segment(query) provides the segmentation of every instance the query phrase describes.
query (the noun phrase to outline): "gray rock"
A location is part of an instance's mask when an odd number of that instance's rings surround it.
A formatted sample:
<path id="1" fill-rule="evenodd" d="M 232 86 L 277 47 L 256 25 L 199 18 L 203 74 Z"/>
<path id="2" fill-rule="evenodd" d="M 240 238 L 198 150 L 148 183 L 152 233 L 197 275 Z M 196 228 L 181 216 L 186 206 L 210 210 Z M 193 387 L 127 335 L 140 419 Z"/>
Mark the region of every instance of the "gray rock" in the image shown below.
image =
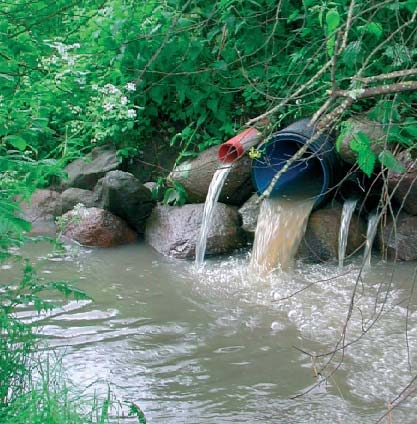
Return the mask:
<path id="1" fill-rule="evenodd" d="M 358 117 L 348 118 L 347 123 L 352 127 L 346 133 L 340 144 L 340 148 L 339 153 L 341 158 L 346 162 L 352 164 L 356 163 L 357 153 L 351 149 L 350 145 L 355 136 L 359 131 L 364 133 L 368 137 L 371 142 L 371 149 L 378 155 L 384 148 L 384 143 L 386 139 L 386 135 L 381 124 L 375 121 L 372 121 L 363 116 L 356 116 Z"/>
<path id="2" fill-rule="evenodd" d="M 144 186 L 145 187 L 149 189 L 151 191 L 157 187 L 157 183 L 155 182 L 147 182 L 143 184 Z"/>
<path id="3" fill-rule="evenodd" d="M 75 188 L 69 188 L 63 192 L 61 196 L 62 202 L 62 213 L 69 211 L 74 208 L 77 204 L 82 204 L 86 207 L 91 207 L 95 206 L 94 195 L 92 191 L 83 189 Z"/>
<path id="4" fill-rule="evenodd" d="M 24 202 L 20 203 L 22 218 L 32 223 L 32 227 L 31 234 L 53 234 L 55 231 L 55 218 L 60 215 L 61 215 L 62 211 L 61 194 L 56 191 L 48 189 L 37 189 L 33 194 L 29 202 Z"/>
<path id="5" fill-rule="evenodd" d="M 127 221 L 127 223 L 139 233 L 144 233 L 146 221 L 150 214 L 154 205 L 150 191 L 136 178 L 132 174 L 118 170 L 107 173 L 106 176 L 99 180 L 94 191 L 97 204 L 102 208 L 108 210 Z"/>
<path id="6" fill-rule="evenodd" d="M 392 259 L 407 261 L 416 260 L 417 258 L 417 216 L 412 216 L 403 212 L 394 220 L 390 219 L 386 225 L 378 230 L 377 237 L 378 247 L 381 252 L 383 252 L 383 256 Z"/>
<path id="7" fill-rule="evenodd" d="M 242 229 L 247 232 L 253 235 L 256 229 L 257 221 L 260 209 L 260 204 L 256 203 L 259 197 L 258 194 L 255 193 L 245 202 L 238 212 L 241 217 L 242 221 Z"/>
<path id="8" fill-rule="evenodd" d="M 172 180 L 180 182 L 185 188 L 188 194 L 188 202 L 193 203 L 204 202 L 208 191 L 209 186 L 215 172 L 221 164 L 217 156 L 219 146 L 214 146 L 201 153 L 197 158 L 183 163 L 171 172 L 170 177 Z M 240 206 L 247 200 L 254 191 L 251 176 L 251 160 L 245 155 L 239 160 L 235 162 L 226 180 L 219 199 L 222 203 Z"/>
<path id="9" fill-rule="evenodd" d="M 147 223 L 145 237 L 146 241 L 156 250 L 162 254 L 182 259 L 195 257 L 196 243 L 201 226 L 204 204 L 190 204 L 179 207 L 160 205 L 154 209 Z M 217 254 L 229 252 L 243 245 L 245 240 L 243 233 L 240 229 L 239 217 L 236 208 L 218 202 L 214 213 L 212 225 L 208 234 L 206 255 Z"/>
<path id="10" fill-rule="evenodd" d="M 90 190 L 93 189 L 99 179 L 103 177 L 107 172 L 121 168 L 121 163 L 119 159 L 116 155 L 115 149 L 111 146 L 101 146 L 95 148 L 83 158 L 77 159 L 69 164 L 68 164 L 64 171 L 68 174 L 68 179 L 62 182 L 62 187 L 65 188 L 73 187 Z"/>
<path id="11" fill-rule="evenodd" d="M 341 221 L 342 206 L 339 203 L 334 205 L 321 209 L 312 212 L 309 219 L 305 235 L 298 252 L 298 256 L 307 257 L 315 261 L 325 261 L 331 259 L 336 259 L 338 256 L 338 240 Z M 346 252 L 346 256 L 352 253 L 363 245 L 366 239 L 366 226 L 363 220 L 354 213 L 350 224 Z"/>
<path id="12" fill-rule="evenodd" d="M 99 208 L 90 208 L 80 207 L 72 210 L 63 215 L 60 219 L 61 230 L 63 235 L 85 246 L 106 247 L 111 247 L 136 241 L 136 234 L 123 220 L 107 211 Z"/>
<path id="13" fill-rule="evenodd" d="M 393 194 L 393 199 L 407 212 L 412 215 L 417 215 L 417 164 L 415 159 L 413 159 L 409 151 L 402 151 L 396 155 L 397 160 L 404 165 L 406 172 L 404 173 L 396 173 L 392 171 L 388 171 L 388 188 Z"/>

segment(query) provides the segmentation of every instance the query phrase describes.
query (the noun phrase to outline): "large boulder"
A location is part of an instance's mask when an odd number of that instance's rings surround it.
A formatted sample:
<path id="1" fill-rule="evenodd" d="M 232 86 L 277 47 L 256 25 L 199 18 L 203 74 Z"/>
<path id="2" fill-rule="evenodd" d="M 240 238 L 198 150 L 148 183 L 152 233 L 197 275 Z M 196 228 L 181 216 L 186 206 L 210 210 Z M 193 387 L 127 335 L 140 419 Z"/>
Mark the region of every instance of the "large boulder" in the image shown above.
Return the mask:
<path id="1" fill-rule="evenodd" d="M 415 159 L 413 159 L 409 151 L 402 151 L 396 155 L 397 160 L 405 167 L 406 171 L 403 173 L 398 173 L 391 171 L 388 172 L 388 188 L 393 194 L 393 199 L 407 212 L 412 215 L 417 215 L 417 163 Z"/>
<path id="2" fill-rule="evenodd" d="M 95 206 L 94 193 L 90 190 L 81 189 L 77 188 L 70 188 L 61 193 L 62 207 L 62 213 L 69 211 L 74 208 L 78 204 L 82 204 L 87 207 L 91 207 Z"/>
<path id="3" fill-rule="evenodd" d="M 95 193 L 97 204 L 102 208 L 108 210 L 127 221 L 127 223 L 139 233 L 144 233 L 146 221 L 150 214 L 154 205 L 151 193 L 149 189 L 143 186 L 136 177 L 129 173 L 117 170 L 109 172 L 98 182 L 95 189 Z"/>
<path id="4" fill-rule="evenodd" d="M 364 116 L 358 114 L 358 116 L 350 118 L 345 122 L 348 127 L 348 131 L 346 131 L 339 142 L 339 153 L 341 158 L 346 162 L 350 164 L 356 163 L 357 157 L 357 153 L 351 148 L 351 144 L 358 132 L 361 132 L 365 134 L 371 142 L 371 149 L 378 155 L 384 148 L 386 138 L 386 134 L 382 125 L 378 122 L 370 120 Z"/>
<path id="5" fill-rule="evenodd" d="M 311 212 L 304 237 L 297 254 L 302 257 L 307 257 L 317 261 L 324 261 L 338 257 L 339 233 L 341 222 L 342 207 L 339 203 L 331 206 Z M 366 226 L 363 220 L 358 216 L 354 214 L 350 223 L 347 243 L 346 254 L 348 255 L 352 253 L 363 245 L 366 239 Z"/>
<path id="6" fill-rule="evenodd" d="M 190 204 L 179 207 L 160 205 L 154 209 L 147 223 L 145 237 L 146 241 L 156 250 L 162 254 L 182 259 L 187 258 L 195 258 L 195 253 L 196 245 L 202 221 L 204 204 Z M 243 245 L 245 240 L 243 233 L 240 229 L 239 217 L 236 208 L 218 202 L 215 209 L 212 224 L 208 234 L 206 255 L 217 254 L 229 252 Z"/>
<path id="7" fill-rule="evenodd" d="M 379 249 L 386 258 L 408 261 L 415 260 L 417 259 L 417 216 L 412 216 L 402 212 L 396 217 L 395 221 L 391 218 L 386 225 L 378 230 L 377 239 Z"/>
<path id="8" fill-rule="evenodd" d="M 242 229 L 251 235 L 253 235 L 256 229 L 257 221 L 260 209 L 260 204 L 257 203 L 259 196 L 255 193 L 247 200 L 239 210 L 239 214 L 242 220 Z"/>
<path id="9" fill-rule="evenodd" d="M 37 189 L 33 194 L 29 202 L 22 202 L 20 205 L 21 208 L 22 218 L 32 223 L 32 233 L 41 234 L 51 234 L 55 232 L 55 218 L 60 215 L 61 215 L 62 211 L 61 194 L 56 191 L 48 189 Z"/>
<path id="10" fill-rule="evenodd" d="M 113 170 L 120 169 L 121 165 L 121 161 L 116 155 L 115 149 L 111 146 L 106 145 L 94 148 L 91 152 L 84 157 L 76 160 L 67 165 L 65 171 L 68 175 L 68 179 L 62 182 L 62 188 L 74 187 L 89 190 L 93 189 L 99 179 L 103 177 L 106 173 Z"/>
<path id="11" fill-rule="evenodd" d="M 222 165 L 217 156 L 219 146 L 214 146 L 199 154 L 197 158 L 183 163 L 177 167 L 171 172 L 170 177 L 172 180 L 180 182 L 187 190 L 189 203 L 197 203 L 205 201 L 210 183 L 216 170 Z M 246 155 L 234 162 L 220 194 L 219 201 L 223 203 L 240 206 L 247 200 L 254 191 L 251 176 L 251 160 Z"/>
<path id="12" fill-rule="evenodd" d="M 63 215 L 59 220 L 62 234 L 67 237 L 78 242 L 82 245 L 88 246 L 105 247 L 111 247 L 136 241 L 136 234 L 123 220 L 107 211 L 99 208 L 86 208 L 81 206 L 74 209 Z"/>

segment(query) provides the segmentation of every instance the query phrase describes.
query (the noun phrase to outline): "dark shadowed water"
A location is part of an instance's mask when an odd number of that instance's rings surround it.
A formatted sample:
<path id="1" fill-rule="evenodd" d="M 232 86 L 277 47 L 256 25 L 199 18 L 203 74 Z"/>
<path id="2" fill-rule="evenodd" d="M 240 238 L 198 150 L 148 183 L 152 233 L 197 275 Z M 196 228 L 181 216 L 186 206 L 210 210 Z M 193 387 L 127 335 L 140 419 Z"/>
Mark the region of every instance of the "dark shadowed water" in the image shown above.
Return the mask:
<path id="1" fill-rule="evenodd" d="M 306 353 L 331 351 L 337 343 L 345 321 L 356 280 L 358 264 L 349 264 L 341 270 L 336 263 L 328 265 L 297 264 L 296 271 L 285 274 L 275 272 L 264 280 L 250 272 L 248 253 L 211 260 L 203 270 L 196 270 L 192 262 L 179 262 L 163 258 L 143 243 L 115 249 L 92 249 L 76 248 L 64 255 L 47 255 L 51 248 L 44 243 L 25 247 L 45 279 L 70 279 L 94 298 L 94 302 L 70 302 L 46 316 L 36 316 L 50 345 L 61 348 L 70 378 L 82 389 L 95 381 L 105 392 L 108 380 L 119 398 L 134 401 L 143 409 L 150 423 L 373 423 L 386 412 L 388 402 L 395 398 L 416 372 L 417 324 L 416 298 L 408 302 L 416 264 L 384 265 L 374 258 L 375 265 L 357 286 L 357 296 L 347 334 L 347 341 L 353 341 L 379 315 L 379 320 L 364 336 L 346 350 L 343 364 L 327 381 L 313 387 L 319 380 L 315 375 L 330 358 L 323 357 L 313 361 Z M 416 423 L 417 405 L 411 396 L 393 414 L 393 423 Z M 339 365 L 340 354 L 336 354 L 322 374 L 329 375 Z M 1 280 L 6 281 L 16 273 L 13 266 L 5 265 L 1 271 Z M 408 356 L 405 332 L 408 315 Z M 310 388 L 307 394 L 296 397 Z"/>

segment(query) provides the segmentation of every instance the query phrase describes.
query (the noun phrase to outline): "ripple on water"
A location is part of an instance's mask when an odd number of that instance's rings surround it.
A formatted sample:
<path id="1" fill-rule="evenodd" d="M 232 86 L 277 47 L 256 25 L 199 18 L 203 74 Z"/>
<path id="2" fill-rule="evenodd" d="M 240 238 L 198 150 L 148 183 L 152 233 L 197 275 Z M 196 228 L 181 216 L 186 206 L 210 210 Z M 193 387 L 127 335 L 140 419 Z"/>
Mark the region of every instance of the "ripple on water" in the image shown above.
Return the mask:
<path id="1" fill-rule="evenodd" d="M 92 251 L 87 259 L 80 255 L 73 260 L 54 264 L 45 256 L 51 274 L 44 274 L 45 279 L 64 274 L 87 278 L 81 282 L 86 290 L 95 290 L 96 302 L 71 302 L 41 316 L 22 310 L 19 315 L 29 320 L 43 320 L 43 334 L 52 345 L 61 346 L 67 353 L 65 360 L 69 365 L 74 381 L 87 384 L 100 379 L 110 381 L 120 388 L 121 396 L 134 399 L 145 411 L 150 423 L 195 422 L 201 423 L 270 422 L 296 423 L 373 422 L 386 411 L 387 402 L 396 396 L 416 372 L 417 332 L 417 301 L 412 299 L 408 316 L 406 310 L 414 266 L 402 264 L 392 267 L 379 263 L 358 279 L 359 262 L 353 262 L 341 270 L 335 264 L 313 265 L 300 262 L 295 271 L 285 274 L 276 272 L 265 278 L 259 278 L 248 269 L 248 255 L 244 252 L 232 258 L 210 259 L 199 272 L 189 264 L 159 259 L 149 250 L 136 251 L 130 247 L 115 251 Z M 359 339 L 346 349 L 343 366 L 322 393 L 311 393 L 295 400 L 288 399 L 314 383 L 311 360 L 308 356 L 294 349 L 294 345 L 305 351 L 325 352 L 333 349 L 340 337 L 354 291 L 356 295 L 346 335 L 347 343 Z M 417 407 L 407 400 L 394 415 L 393 422 L 414 423 Z M 333 370 L 341 356 L 337 355 L 324 374 Z M 326 358 L 318 358 L 314 366 L 318 369 L 326 363 Z M 408 350 L 405 336 L 405 326 L 408 317 Z"/>
<path id="2" fill-rule="evenodd" d="M 410 381 L 417 370 L 417 313 L 412 310 L 408 317 L 408 340 L 404 337 L 407 311 L 404 300 L 408 298 L 409 288 L 404 282 L 414 274 L 411 267 L 394 272 L 389 264 L 381 264 L 359 276 L 359 262 L 354 262 L 341 270 L 333 265 L 317 265 L 299 266 L 296 271 L 287 274 L 275 273 L 266 278 L 258 279 L 249 273 L 246 257 L 220 261 L 208 261 L 203 273 L 198 274 L 198 284 L 197 291 L 223 298 L 233 298 L 240 304 L 248 302 L 273 308 L 281 319 L 273 322 L 270 327 L 281 330 L 290 323 L 294 325 L 305 340 L 313 340 L 320 343 L 322 351 L 332 351 L 341 337 L 342 330 L 346 322 L 353 295 L 355 293 L 354 303 L 346 333 L 346 343 L 355 342 L 346 349 L 343 368 L 351 394 L 367 402 L 378 402 L 386 406 Z M 402 411 L 395 411 L 398 416 L 407 417 L 407 404 Z M 336 361 L 328 370 L 334 369 L 340 356 L 336 355 Z M 412 308 L 416 309 L 416 298 L 412 302 Z M 322 360 L 317 365 L 322 365 L 326 362 Z"/>

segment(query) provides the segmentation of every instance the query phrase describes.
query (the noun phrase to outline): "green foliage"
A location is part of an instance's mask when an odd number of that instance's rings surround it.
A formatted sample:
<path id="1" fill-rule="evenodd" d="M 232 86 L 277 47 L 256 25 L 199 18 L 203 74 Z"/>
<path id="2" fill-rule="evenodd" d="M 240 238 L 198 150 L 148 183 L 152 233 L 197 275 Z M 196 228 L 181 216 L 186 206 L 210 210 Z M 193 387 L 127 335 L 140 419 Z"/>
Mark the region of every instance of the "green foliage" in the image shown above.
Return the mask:
<path id="1" fill-rule="evenodd" d="M 374 169 L 376 161 L 376 155 L 372 149 L 371 142 L 366 134 L 360 131 L 358 131 L 353 137 L 353 139 L 350 144 L 350 148 L 355 152 L 356 152 L 358 156 L 357 160 L 359 168 L 369 177 L 370 177 Z"/>
<path id="2" fill-rule="evenodd" d="M 406 169 L 395 157 L 390 151 L 385 151 L 381 152 L 378 156 L 379 162 L 385 167 L 389 170 L 394 172 L 397 173 L 404 173 Z"/>
<path id="3" fill-rule="evenodd" d="M 170 181 L 168 182 L 174 186 L 166 189 L 163 200 L 163 204 L 171 205 L 180 206 L 186 203 L 187 197 L 187 192 L 181 183 L 174 181 Z"/>
<path id="4" fill-rule="evenodd" d="M 0 157 L 7 157 L 11 150 L 26 155 L 26 160 L 60 159 L 65 162 L 109 141 L 116 145 L 122 158 L 140 154 L 148 140 L 172 129 L 178 134 L 170 142 L 181 147 L 179 162 L 234 135 L 246 120 L 270 108 L 277 100 L 287 96 L 317 73 L 334 53 L 337 40 L 346 23 L 350 2 L 346 0 L 307 0 L 302 2 L 287 0 L 277 3 L 270 0 L 243 2 L 239 0 L 155 2 L 127 0 L 107 0 L 69 4 L 62 0 L 51 2 L 43 0 L 29 4 L 23 0 L 0 4 L 3 20 L 0 24 L 0 56 L 4 59 L 0 65 Z M 364 77 L 413 66 L 417 57 L 417 50 L 411 27 L 397 28 L 412 17 L 416 0 L 393 1 L 370 7 L 367 2 L 356 2 L 346 49 L 337 62 L 335 78 L 340 88 L 347 88 L 348 81 L 366 62 L 372 51 L 385 40 L 378 54 L 364 67 Z M 330 76 L 325 72 L 306 94 L 280 111 L 275 118 L 278 125 L 312 115 L 327 98 L 326 90 L 331 88 Z M 373 106 L 367 102 L 358 105 L 359 112 Z M 401 120 L 413 115 L 407 112 L 401 114 Z M 170 143 L 167 135 L 160 143 Z"/>

